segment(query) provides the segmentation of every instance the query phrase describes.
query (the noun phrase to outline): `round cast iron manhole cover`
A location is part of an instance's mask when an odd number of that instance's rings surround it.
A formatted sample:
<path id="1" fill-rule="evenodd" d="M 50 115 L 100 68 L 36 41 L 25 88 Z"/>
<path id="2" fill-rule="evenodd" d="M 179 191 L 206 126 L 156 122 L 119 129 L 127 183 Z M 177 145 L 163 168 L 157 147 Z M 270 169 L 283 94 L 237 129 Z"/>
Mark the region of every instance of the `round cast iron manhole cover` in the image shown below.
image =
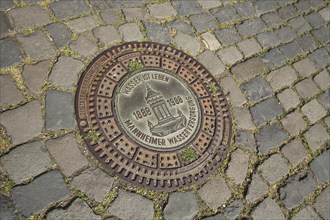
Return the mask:
<path id="1" fill-rule="evenodd" d="M 226 99 L 215 79 L 198 61 L 181 51 L 166 45 L 149 42 L 129 42 L 106 50 L 94 59 L 81 76 L 75 98 L 75 107 L 79 128 L 90 151 L 104 166 L 110 172 L 121 177 L 124 181 L 140 187 L 162 191 L 170 191 L 197 183 L 203 180 L 218 168 L 221 162 L 225 159 L 231 138 L 231 117 Z"/>

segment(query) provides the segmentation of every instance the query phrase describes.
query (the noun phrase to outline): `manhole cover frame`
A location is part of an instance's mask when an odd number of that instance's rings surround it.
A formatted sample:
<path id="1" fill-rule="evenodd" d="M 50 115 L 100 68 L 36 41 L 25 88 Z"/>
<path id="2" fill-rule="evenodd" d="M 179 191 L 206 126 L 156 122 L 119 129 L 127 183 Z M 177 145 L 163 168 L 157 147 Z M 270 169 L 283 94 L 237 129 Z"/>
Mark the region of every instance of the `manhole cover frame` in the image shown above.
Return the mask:
<path id="1" fill-rule="evenodd" d="M 152 42 L 128 42 L 110 48 L 104 51 L 91 61 L 80 77 L 75 97 L 75 112 L 80 132 L 88 149 L 110 174 L 119 176 L 123 182 L 139 187 L 160 191 L 170 191 L 200 183 L 217 170 L 221 163 L 226 157 L 232 135 L 232 122 L 230 109 L 225 96 L 218 83 L 205 67 L 192 57 L 181 51 L 170 46 Z M 113 140 L 104 131 L 97 114 L 97 105 L 98 89 L 104 78 L 114 66 L 123 67 L 126 72 L 122 75 L 118 74 L 119 79 L 110 96 L 112 116 L 114 117 L 114 103 L 112 95 L 130 72 L 128 67 L 130 60 L 138 59 L 143 67 L 132 74 L 148 71 L 170 72 L 185 81 L 199 101 L 202 108 L 200 130 L 188 146 L 181 149 L 181 154 L 183 149 L 192 148 L 199 155 L 198 159 L 184 166 L 181 155 L 177 154 L 181 167 L 160 167 L 160 156 L 159 152 L 138 145 L 134 150 L 134 158 L 130 158 L 127 152 L 119 151 L 115 146 L 116 136 Z M 157 162 L 156 167 L 151 167 L 136 161 L 138 150 L 144 152 L 146 148 L 156 155 Z M 158 56 L 160 61 L 158 68 L 147 63 L 146 59 L 151 56 Z M 87 138 L 89 130 L 94 130 L 100 134 L 96 142 Z M 128 135 L 123 134 L 124 129 L 116 124 L 121 136 L 125 136 L 125 141 L 136 143 Z M 213 123 L 214 130 L 208 130 L 206 121 Z M 205 114 L 205 102 L 210 103 L 207 114 Z M 173 157 L 177 151 L 169 151 L 167 156 Z M 172 67 L 164 65 L 172 62 Z M 197 91 L 196 86 L 204 91 Z M 197 147 L 198 137 L 201 141 Z M 203 147 L 203 142 L 208 145 Z M 116 122 L 117 118 L 112 120 Z"/>

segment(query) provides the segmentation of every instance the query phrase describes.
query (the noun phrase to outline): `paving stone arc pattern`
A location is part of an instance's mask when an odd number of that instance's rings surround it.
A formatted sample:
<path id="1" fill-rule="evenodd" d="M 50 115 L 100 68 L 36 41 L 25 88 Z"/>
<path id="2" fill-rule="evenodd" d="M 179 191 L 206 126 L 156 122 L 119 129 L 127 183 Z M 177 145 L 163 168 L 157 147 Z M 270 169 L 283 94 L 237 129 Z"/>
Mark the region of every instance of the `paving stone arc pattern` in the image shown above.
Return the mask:
<path id="1" fill-rule="evenodd" d="M 330 126 L 329 105 L 329 64 L 330 42 L 329 33 L 330 11 L 329 2 L 325 0 L 274 0 L 270 1 L 206 0 L 172 0 L 166 1 L 144 0 L 67 0 L 52 1 L 30 0 L 0 0 L 0 215 L 0 219 L 28 218 L 32 215 L 40 215 L 48 219 L 64 218 L 81 219 L 118 219 L 132 218 L 137 210 L 147 210 L 140 218 L 187 219 L 233 219 L 237 218 L 274 219 L 329 219 L 329 130 Z M 233 138 L 227 161 L 214 177 L 184 192 L 170 193 L 168 197 L 153 197 L 133 188 L 124 187 L 90 160 L 78 135 L 74 118 L 73 99 L 78 78 L 96 53 L 131 39 L 141 41 L 152 41 L 171 45 L 186 52 L 199 60 L 219 82 L 228 99 L 233 113 Z M 99 203 L 106 200 L 113 197 L 110 204 L 105 205 L 103 214 L 99 214 Z M 78 159 L 74 166 L 68 155 L 62 154 L 63 149 L 70 149 L 70 155 Z M 89 183 L 89 177 L 100 180 L 97 184 Z M 268 170 L 274 170 L 274 178 L 267 175 Z M 242 163 L 233 159 L 243 158 Z M 75 195 L 84 195 L 84 200 Z M 66 105 L 65 110 L 57 107 Z M 122 209 L 113 209 L 126 206 L 126 210 Z"/>

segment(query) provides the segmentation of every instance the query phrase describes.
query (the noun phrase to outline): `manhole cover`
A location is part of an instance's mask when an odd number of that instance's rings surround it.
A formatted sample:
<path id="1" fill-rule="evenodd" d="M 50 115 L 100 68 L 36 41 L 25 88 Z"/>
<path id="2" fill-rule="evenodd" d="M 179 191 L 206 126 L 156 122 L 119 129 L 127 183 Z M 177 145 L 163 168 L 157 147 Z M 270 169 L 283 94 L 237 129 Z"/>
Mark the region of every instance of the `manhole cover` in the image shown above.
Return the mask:
<path id="1" fill-rule="evenodd" d="M 119 176 L 125 181 L 137 186 L 160 191 L 170 191 L 180 187 L 192 185 L 204 179 L 219 167 L 220 163 L 225 158 L 231 137 L 231 118 L 228 105 L 224 95 L 216 81 L 207 70 L 193 58 L 181 51 L 162 44 L 146 42 L 131 42 L 118 46 L 112 47 L 96 57 L 81 76 L 76 94 L 75 107 L 79 128 L 90 151 L 104 166 L 109 171 Z"/>

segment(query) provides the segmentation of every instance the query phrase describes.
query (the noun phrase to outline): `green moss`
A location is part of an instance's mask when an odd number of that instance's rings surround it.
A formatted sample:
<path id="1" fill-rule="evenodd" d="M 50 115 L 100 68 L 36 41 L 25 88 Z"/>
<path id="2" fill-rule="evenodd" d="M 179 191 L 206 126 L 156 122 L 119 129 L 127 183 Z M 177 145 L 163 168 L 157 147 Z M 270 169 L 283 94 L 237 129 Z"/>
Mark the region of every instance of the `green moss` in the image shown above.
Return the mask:
<path id="1" fill-rule="evenodd" d="M 181 155 L 184 163 L 186 165 L 191 163 L 197 159 L 198 158 L 198 154 L 197 153 L 192 147 L 189 147 L 184 150 L 183 150 Z"/>
<path id="2" fill-rule="evenodd" d="M 132 72 L 136 71 L 142 68 L 143 66 L 139 60 L 131 60 L 128 65 L 129 71 Z"/>
<path id="3" fill-rule="evenodd" d="M 2 185 L 2 189 L 6 192 L 11 192 L 9 191 L 13 188 L 14 184 L 11 180 L 5 177 Z"/>
<path id="4" fill-rule="evenodd" d="M 11 144 L 10 143 L 10 139 L 8 135 L 3 126 L 0 125 L 0 155 L 4 152 L 5 152 L 9 149 Z"/>
<path id="5" fill-rule="evenodd" d="M 218 88 L 216 87 L 215 83 L 211 83 L 209 86 L 209 87 L 211 91 L 212 95 L 214 95 L 218 92 Z"/>
<path id="6" fill-rule="evenodd" d="M 87 134 L 86 139 L 90 140 L 95 141 L 99 140 L 99 137 L 100 133 L 92 129 L 90 131 L 89 129 L 88 136 Z"/>
<path id="7" fill-rule="evenodd" d="M 76 132 L 76 136 L 77 142 L 81 144 L 83 141 L 83 136 L 78 132 Z"/>

